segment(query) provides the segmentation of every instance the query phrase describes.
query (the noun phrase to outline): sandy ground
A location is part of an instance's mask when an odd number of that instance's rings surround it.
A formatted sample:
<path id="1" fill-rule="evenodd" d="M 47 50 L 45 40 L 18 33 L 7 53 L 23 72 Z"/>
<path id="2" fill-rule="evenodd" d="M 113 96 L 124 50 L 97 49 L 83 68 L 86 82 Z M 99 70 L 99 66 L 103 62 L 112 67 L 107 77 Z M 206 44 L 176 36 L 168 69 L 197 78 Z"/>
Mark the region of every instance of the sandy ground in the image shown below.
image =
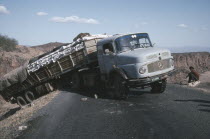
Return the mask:
<path id="1" fill-rule="evenodd" d="M 210 71 L 206 72 L 202 74 L 201 73 L 200 79 L 201 83 L 195 88 L 197 88 L 204 91 L 205 92 L 210 92 Z"/>
<path id="2" fill-rule="evenodd" d="M 181 86 L 188 88 L 193 88 L 198 90 L 202 90 L 203 92 L 210 93 L 210 71 L 207 71 L 207 72 L 200 74 L 200 78 L 199 81 L 200 79 L 200 84 L 199 84 L 194 87 L 190 87 L 188 84 L 188 78 L 184 79 L 181 81 L 183 83 L 179 85 L 183 85 Z"/>
<path id="3" fill-rule="evenodd" d="M 206 72 L 202 74 L 201 73 L 200 79 L 202 82 L 207 83 L 207 82 L 210 83 L 210 71 Z"/>
<path id="4" fill-rule="evenodd" d="M 60 91 L 55 91 L 38 99 L 34 101 L 32 105 L 26 107 L 21 109 L 18 105 L 14 104 L 6 103 L 0 108 L 0 138 L 2 139 L 6 138 L 7 139 L 12 138 L 16 138 L 21 131 L 21 129 L 18 129 L 22 126 L 26 126 L 24 124 L 32 117 L 34 113 L 50 102 L 59 92 Z"/>

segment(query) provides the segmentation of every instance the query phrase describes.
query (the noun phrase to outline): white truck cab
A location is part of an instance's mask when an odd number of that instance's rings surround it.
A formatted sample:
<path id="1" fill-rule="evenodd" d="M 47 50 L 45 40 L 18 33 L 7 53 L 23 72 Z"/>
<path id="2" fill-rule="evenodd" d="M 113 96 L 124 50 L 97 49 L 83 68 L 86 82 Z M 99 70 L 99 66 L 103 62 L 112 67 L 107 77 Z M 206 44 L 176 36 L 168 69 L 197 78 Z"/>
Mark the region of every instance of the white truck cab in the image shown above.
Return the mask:
<path id="1" fill-rule="evenodd" d="M 161 93 L 164 92 L 166 85 L 166 79 L 168 74 L 174 70 L 173 59 L 169 50 L 165 49 L 158 48 L 154 48 L 147 33 L 134 33 L 136 34 L 116 35 L 100 40 L 97 45 L 98 53 L 97 52 L 100 70 L 101 74 L 106 77 L 105 78 L 113 80 L 113 82 L 118 82 L 114 80 L 116 80 L 120 80 L 124 85 L 120 85 L 122 89 L 123 86 L 127 87 L 142 87 L 151 86 L 153 92 Z M 120 90 L 115 90 L 118 91 Z"/>

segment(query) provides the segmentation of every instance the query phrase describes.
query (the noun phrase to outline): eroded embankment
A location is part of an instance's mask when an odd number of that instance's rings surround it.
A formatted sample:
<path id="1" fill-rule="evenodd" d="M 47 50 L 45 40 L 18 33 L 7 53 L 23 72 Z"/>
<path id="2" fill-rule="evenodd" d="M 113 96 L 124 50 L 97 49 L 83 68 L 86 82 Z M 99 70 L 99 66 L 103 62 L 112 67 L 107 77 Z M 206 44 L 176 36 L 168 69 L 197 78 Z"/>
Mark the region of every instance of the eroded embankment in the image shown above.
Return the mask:
<path id="1" fill-rule="evenodd" d="M 18 105 L 15 104 L 5 103 L 0 107 L 0 136 L 2 139 L 5 138 L 14 138 L 18 136 L 18 134 L 22 131 L 21 126 L 24 126 L 25 124 L 33 115 L 35 113 L 44 106 L 48 104 L 59 92 L 60 91 L 55 91 L 38 99 L 34 101 L 32 105 L 21 109 Z"/>

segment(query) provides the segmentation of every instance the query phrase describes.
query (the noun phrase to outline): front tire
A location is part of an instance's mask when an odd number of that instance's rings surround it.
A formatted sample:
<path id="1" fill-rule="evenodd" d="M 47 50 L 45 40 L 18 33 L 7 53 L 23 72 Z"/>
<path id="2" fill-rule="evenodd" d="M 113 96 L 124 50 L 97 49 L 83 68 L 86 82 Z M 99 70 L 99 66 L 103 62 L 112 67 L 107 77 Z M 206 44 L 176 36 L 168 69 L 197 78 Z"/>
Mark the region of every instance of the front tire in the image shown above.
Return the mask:
<path id="1" fill-rule="evenodd" d="M 152 89 L 151 88 L 151 93 L 154 93 L 159 94 L 164 92 L 166 88 L 167 81 L 165 78 L 164 80 L 156 82 L 151 85 Z"/>
<path id="2" fill-rule="evenodd" d="M 126 85 L 126 81 L 119 75 L 115 75 L 114 78 L 113 89 L 114 87 L 114 97 L 117 99 L 126 99 L 128 95 L 128 87 Z"/>

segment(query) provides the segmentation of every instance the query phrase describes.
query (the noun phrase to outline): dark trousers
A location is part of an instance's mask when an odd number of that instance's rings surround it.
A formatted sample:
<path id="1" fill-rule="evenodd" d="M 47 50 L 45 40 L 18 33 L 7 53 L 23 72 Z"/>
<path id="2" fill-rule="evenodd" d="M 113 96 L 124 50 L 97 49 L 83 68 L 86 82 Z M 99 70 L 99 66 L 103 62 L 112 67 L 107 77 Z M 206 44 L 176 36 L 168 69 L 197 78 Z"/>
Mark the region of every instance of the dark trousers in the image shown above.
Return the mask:
<path id="1" fill-rule="evenodd" d="M 198 81 L 198 79 L 194 74 L 190 72 L 188 75 L 189 78 L 188 83 L 195 82 L 193 81 Z"/>

